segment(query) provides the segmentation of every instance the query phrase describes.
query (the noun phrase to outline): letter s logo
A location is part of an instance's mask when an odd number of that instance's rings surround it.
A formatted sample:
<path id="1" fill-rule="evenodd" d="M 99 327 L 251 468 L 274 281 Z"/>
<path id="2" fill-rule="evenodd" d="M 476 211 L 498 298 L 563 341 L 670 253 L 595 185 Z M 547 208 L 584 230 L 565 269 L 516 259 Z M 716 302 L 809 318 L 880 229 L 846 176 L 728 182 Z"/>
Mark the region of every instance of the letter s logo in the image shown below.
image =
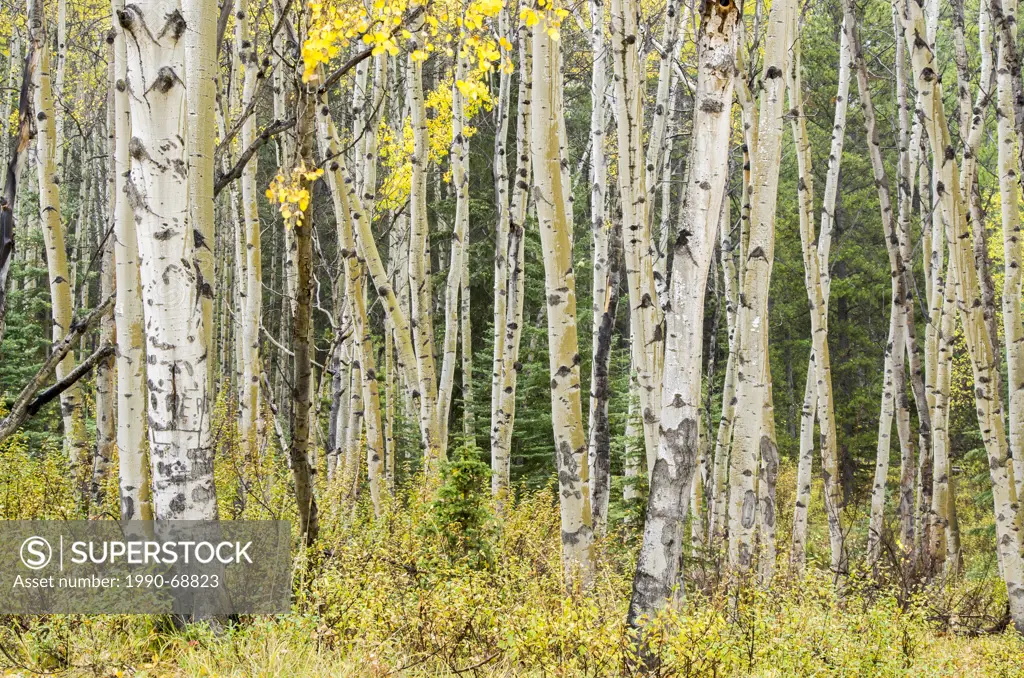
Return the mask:
<path id="1" fill-rule="evenodd" d="M 27 538 L 21 545 L 20 554 L 21 559 L 24 565 L 30 569 L 37 570 L 44 568 L 48 565 L 52 557 L 52 550 L 48 541 L 41 537 L 36 536 Z"/>

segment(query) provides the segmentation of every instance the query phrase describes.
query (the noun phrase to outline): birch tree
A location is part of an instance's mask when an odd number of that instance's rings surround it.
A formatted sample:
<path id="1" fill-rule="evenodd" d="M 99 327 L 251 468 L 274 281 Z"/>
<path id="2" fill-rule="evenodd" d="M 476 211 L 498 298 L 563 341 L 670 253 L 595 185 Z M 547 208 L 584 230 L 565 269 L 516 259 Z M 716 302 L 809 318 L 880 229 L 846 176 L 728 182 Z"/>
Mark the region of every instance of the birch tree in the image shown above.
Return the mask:
<path id="1" fill-rule="evenodd" d="M 841 499 L 838 478 L 838 450 L 832 386 L 831 363 L 827 333 L 827 315 L 820 249 L 814 246 L 816 239 L 813 218 L 814 205 L 810 142 L 804 115 L 799 37 L 794 35 L 788 79 L 789 100 L 791 108 L 790 119 L 797 155 L 799 217 L 805 279 L 811 323 L 813 363 L 808 372 L 808 381 L 813 376 L 816 392 L 817 412 L 820 425 L 820 442 L 825 494 L 825 507 L 830 539 L 831 567 L 835 576 L 840 576 L 846 569 L 844 537 L 841 518 Z M 798 493 L 805 492 L 800 483 L 809 481 L 798 477 Z M 801 529 L 806 530 L 806 512 L 805 508 Z M 846 56 L 840 46 L 840 60 L 846 62 Z M 850 27 L 851 21 L 845 19 L 843 27 Z M 800 553 L 798 562 L 802 562 L 804 556 Z M 837 174 L 839 158 L 835 159 Z M 799 29 L 793 16 L 794 28 Z M 834 209 L 834 193 L 831 208 Z M 830 207 L 826 200 L 825 209 Z"/>
<path id="2" fill-rule="evenodd" d="M 844 146 L 852 59 L 845 16 L 840 36 L 838 80 L 827 173 L 820 219 L 820 230 L 817 236 L 816 263 L 805 260 L 805 270 L 807 264 L 817 267 L 822 299 L 822 312 L 819 316 L 819 330 L 827 344 L 828 305 L 831 279 L 830 268 L 830 254 L 841 162 Z M 805 385 L 805 391 L 801 413 L 800 446 L 790 557 L 791 563 L 798 570 L 803 567 L 806 554 L 807 516 L 811 494 L 814 424 L 819 408 L 825 406 L 818 401 L 817 355 L 812 345 Z M 807 158 L 807 173 L 802 172 L 805 183 L 809 183 L 810 162 Z M 801 206 L 814 207 L 812 201 L 801 201 Z M 812 223 L 808 214 L 808 225 Z M 813 235 L 813 227 L 808 234 Z M 830 416 L 834 419 L 834 410 Z"/>
<path id="3" fill-rule="evenodd" d="M 50 292 L 53 342 L 59 341 L 69 332 L 72 318 L 72 296 L 59 191 L 59 169 L 54 100 L 51 86 L 50 57 L 44 8 L 41 0 L 28 0 L 28 37 L 37 65 L 33 79 L 32 102 L 36 123 L 36 163 L 39 191 L 39 207 L 45 249 Z M 72 475 L 83 505 L 87 499 L 91 461 L 88 450 L 80 384 L 75 383 L 63 392 L 60 398 L 65 450 L 69 457 Z M 59 381 L 70 373 L 74 365 L 73 355 L 69 354 L 57 365 L 56 377 Z"/>
<path id="4" fill-rule="evenodd" d="M 188 172 L 185 138 L 184 34 L 189 28 L 178 6 L 147 1 L 127 6 L 116 14 L 128 48 L 126 83 L 131 117 L 131 138 L 128 148 L 132 168 L 126 191 L 135 218 L 147 348 L 148 422 L 154 513 L 156 519 L 212 519 L 217 515 L 207 381 L 207 355 L 202 304 L 202 277 L 193 251 L 194 235 L 187 216 Z"/>
<path id="5" fill-rule="evenodd" d="M 945 223 L 947 239 L 950 245 L 950 265 L 956 285 L 957 305 L 971 360 L 978 419 L 989 464 L 995 510 L 997 548 L 1003 578 L 1007 585 L 1011 616 L 1019 629 L 1024 629 L 1024 558 L 1021 553 L 1019 528 L 1014 505 L 1016 499 L 1003 414 L 1002 397 L 994 350 L 985 320 L 979 280 L 974 260 L 962 197 L 959 191 L 959 168 L 956 163 L 942 102 L 942 86 L 936 77 L 934 41 L 928 42 L 922 5 L 916 0 L 901 0 L 899 9 L 919 95 L 919 116 L 926 132 L 939 175 L 935 178 L 937 199 Z"/>
<path id="6" fill-rule="evenodd" d="M 700 413 L 705 288 L 727 181 L 738 11 L 733 2 L 706 3 L 702 13 L 698 46 L 698 71 L 691 168 L 687 183 L 680 235 L 674 245 L 665 352 L 665 373 L 658 455 L 651 474 L 651 487 L 628 619 L 633 627 L 667 603 L 678 580 L 690 490 L 699 449 L 698 420 Z"/>
<path id="7" fill-rule="evenodd" d="M 560 47 L 554 15 L 545 15 L 533 32 L 532 101 L 536 108 L 531 115 L 531 146 L 536 208 L 544 256 L 554 449 L 558 468 L 563 568 L 567 583 L 580 575 L 585 583 L 591 578 L 593 528 L 589 488 L 590 476 L 580 388 L 580 361 L 576 320 L 576 298 L 572 254 L 572 232 L 573 218 L 567 157 Z"/>
<path id="8" fill-rule="evenodd" d="M 738 313 L 737 357 L 740 365 L 737 393 L 738 399 L 730 473 L 729 520 L 729 565 L 739 573 L 747 572 L 753 562 L 753 539 L 757 508 L 754 475 L 761 449 L 772 442 L 763 428 L 763 410 L 768 404 L 770 374 L 765 353 L 767 325 L 767 296 L 774 254 L 774 228 L 781 146 L 784 84 L 789 40 L 790 14 L 794 10 L 793 3 L 783 0 L 772 5 L 769 16 L 764 60 L 763 81 L 757 127 L 757 139 L 752 158 L 749 243 L 741 259 L 744 268 L 741 286 L 741 302 Z"/>

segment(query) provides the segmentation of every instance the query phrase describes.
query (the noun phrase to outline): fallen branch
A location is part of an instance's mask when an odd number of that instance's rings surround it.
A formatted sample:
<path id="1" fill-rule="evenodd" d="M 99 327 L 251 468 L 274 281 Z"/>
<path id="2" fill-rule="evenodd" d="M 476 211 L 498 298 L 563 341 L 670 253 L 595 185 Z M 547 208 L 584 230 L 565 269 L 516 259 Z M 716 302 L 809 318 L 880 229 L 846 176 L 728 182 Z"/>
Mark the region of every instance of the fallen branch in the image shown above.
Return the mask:
<path id="1" fill-rule="evenodd" d="M 23 422 L 37 412 L 42 405 L 58 395 L 60 391 L 54 391 L 47 401 L 36 404 L 36 395 L 43 389 L 43 384 L 49 380 L 62 360 L 77 344 L 83 335 L 92 327 L 113 307 L 115 295 L 111 295 L 85 318 L 74 323 L 61 341 L 54 345 L 51 353 L 37 372 L 22 390 L 13 404 L 7 417 L 0 421 L 0 443 L 19 429 Z M 61 391 L 67 388 L 88 371 L 76 368 L 57 384 L 39 396 L 46 395 L 56 387 L 64 384 Z M 98 361 L 102 356 L 96 355 L 104 349 L 101 349 L 88 360 Z M 63 384 L 74 375 L 75 379 Z"/>

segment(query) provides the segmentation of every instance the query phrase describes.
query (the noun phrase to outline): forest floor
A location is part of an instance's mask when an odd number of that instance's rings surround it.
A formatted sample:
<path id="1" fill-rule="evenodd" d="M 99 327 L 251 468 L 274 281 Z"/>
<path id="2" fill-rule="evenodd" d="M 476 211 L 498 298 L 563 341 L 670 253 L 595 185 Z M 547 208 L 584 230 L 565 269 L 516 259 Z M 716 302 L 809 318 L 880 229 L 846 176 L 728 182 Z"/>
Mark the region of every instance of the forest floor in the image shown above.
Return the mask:
<path id="1" fill-rule="evenodd" d="M 489 519 L 465 539 L 454 539 L 453 512 L 410 491 L 389 502 L 375 519 L 366 499 L 354 507 L 328 492 L 322 495 L 322 533 L 315 547 L 296 563 L 297 578 L 291 615 L 244 617 L 222 623 L 216 631 L 201 623 L 174 630 L 166 619 L 142 616 L 0 616 L 0 675 L 317 677 L 328 676 L 542 676 L 565 677 L 641 675 L 630 667 L 633 643 L 625 623 L 637 546 L 635 530 L 622 526 L 596 545 L 598 567 L 592 589 L 567 593 L 561 579 L 559 513 L 552 490 L 524 492 L 499 521 Z M 855 571 L 838 594 L 826 569 L 828 541 L 823 516 L 812 511 L 808 568 L 803 576 L 791 577 L 784 567 L 788 515 L 779 512 L 780 566 L 770 588 L 752 587 L 735 599 L 722 592 L 704 554 L 688 555 L 686 600 L 647 627 L 653 653 L 662 661 L 658 676 L 977 676 L 1024 677 L 1024 639 L 1006 626 L 1006 595 L 990 560 L 980 555 L 965 560 L 965 576 L 954 584 L 913 587 L 903 584 L 896 567 L 886 568 L 880 580 Z M 61 464 L 47 459 L 13 465 L 9 457 L 0 466 L 0 517 L 40 517 L 60 502 Z M 288 518 L 287 472 L 270 494 Z M 780 508 L 791 502 L 782 489 L 793 484 L 787 467 L 780 478 Z M 862 553 L 861 535 L 851 529 L 851 553 Z M 223 491 L 222 513 L 230 516 L 230 492 Z M 812 507 L 822 505 L 818 487 Z"/>

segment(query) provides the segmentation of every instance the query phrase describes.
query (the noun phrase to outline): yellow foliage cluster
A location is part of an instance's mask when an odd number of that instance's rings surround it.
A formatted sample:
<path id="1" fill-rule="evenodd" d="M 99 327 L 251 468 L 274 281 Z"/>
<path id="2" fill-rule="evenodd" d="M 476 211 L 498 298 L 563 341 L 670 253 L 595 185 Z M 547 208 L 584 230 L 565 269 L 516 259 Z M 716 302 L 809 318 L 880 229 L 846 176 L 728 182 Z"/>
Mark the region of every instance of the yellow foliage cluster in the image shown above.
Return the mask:
<path id="1" fill-rule="evenodd" d="M 311 197 L 309 184 L 322 176 L 324 172 L 322 168 L 308 169 L 302 164 L 292 169 L 291 173 L 286 177 L 283 172 L 279 172 L 271 183 L 265 194 L 270 203 L 277 203 L 281 214 L 284 219 L 286 228 L 302 224 L 303 214 L 308 207 Z"/>
<path id="2" fill-rule="evenodd" d="M 550 38 L 557 41 L 560 37 L 560 28 L 563 21 L 569 14 L 568 10 L 561 8 L 555 8 L 553 0 L 537 0 L 535 8 L 525 7 L 520 12 L 520 18 L 529 28 L 542 23 Z"/>

